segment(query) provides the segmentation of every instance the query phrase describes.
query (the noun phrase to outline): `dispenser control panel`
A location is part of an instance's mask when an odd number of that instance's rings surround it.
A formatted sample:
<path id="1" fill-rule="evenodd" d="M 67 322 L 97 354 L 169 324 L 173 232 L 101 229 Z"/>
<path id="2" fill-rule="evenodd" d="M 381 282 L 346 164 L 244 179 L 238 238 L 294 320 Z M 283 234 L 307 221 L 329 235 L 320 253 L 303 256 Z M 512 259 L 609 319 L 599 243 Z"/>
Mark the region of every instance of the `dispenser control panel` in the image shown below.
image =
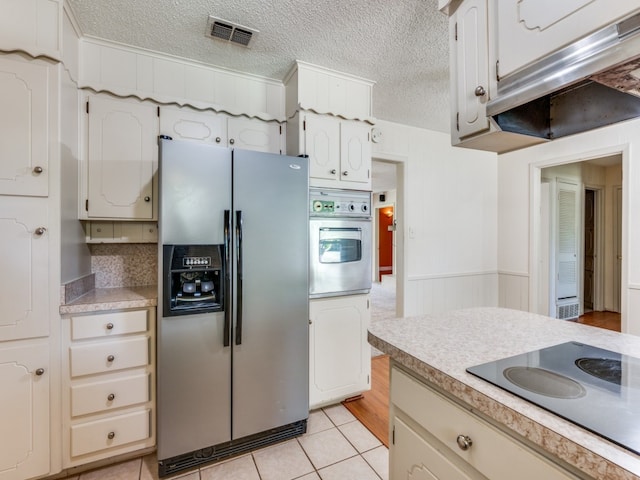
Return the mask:
<path id="1" fill-rule="evenodd" d="M 205 266 L 211 266 L 211 257 L 183 257 L 183 267 L 192 267 L 196 266 L 200 267 Z"/>

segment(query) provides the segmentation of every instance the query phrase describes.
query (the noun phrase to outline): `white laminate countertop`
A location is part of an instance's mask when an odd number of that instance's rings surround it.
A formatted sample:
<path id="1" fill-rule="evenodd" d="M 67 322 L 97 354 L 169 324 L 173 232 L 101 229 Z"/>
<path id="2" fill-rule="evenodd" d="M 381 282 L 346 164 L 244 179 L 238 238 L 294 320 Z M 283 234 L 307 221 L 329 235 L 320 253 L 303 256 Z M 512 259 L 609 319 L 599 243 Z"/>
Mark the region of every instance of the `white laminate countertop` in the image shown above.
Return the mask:
<path id="1" fill-rule="evenodd" d="M 136 287 L 98 288 L 92 290 L 68 303 L 61 305 L 59 310 L 60 314 L 74 314 L 110 310 L 152 307 L 157 305 L 157 297 L 158 291 L 156 286 L 140 286 Z"/>
<path id="2" fill-rule="evenodd" d="M 544 450 L 597 479 L 618 480 L 640 479 L 640 456 L 614 444 L 582 428 L 466 372 L 467 367 L 574 340 L 583 343 L 633 356 L 640 357 L 640 337 L 611 331 L 515 310 L 495 308 L 472 308 L 444 313 L 376 322 L 369 327 L 369 343 L 418 375 L 510 430 L 524 437 Z M 601 414 L 611 415 L 613 410 Z"/>

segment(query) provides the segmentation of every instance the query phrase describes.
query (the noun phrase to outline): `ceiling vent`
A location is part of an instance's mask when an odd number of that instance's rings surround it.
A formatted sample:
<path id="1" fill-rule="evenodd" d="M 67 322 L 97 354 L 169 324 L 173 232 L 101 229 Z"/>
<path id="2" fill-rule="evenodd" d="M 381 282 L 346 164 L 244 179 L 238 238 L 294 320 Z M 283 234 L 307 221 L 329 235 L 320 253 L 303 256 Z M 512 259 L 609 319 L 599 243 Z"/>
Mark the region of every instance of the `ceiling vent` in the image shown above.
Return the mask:
<path id="1" fill-rule="evenodd" d="M 254 29 L 212 16 L 208 17 L 206 36 L 245 47 L 249 47 L 251 42 L 254 40 L 259 31 Z"/>

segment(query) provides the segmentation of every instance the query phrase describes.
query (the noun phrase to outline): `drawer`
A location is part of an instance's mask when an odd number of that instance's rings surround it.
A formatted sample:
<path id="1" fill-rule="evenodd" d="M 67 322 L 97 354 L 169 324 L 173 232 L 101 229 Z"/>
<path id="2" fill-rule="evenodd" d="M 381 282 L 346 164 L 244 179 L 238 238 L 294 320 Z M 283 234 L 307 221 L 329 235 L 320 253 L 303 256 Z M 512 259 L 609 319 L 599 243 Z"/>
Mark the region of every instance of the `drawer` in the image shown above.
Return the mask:
<path id="1" fill-rule="evenodd" d="M 100 373 L 147 365 L 149 361 L 149 338 L 145 335 L 104 342 L 70 346 L 71 377 L 75 377 L 89 374 Z"/>
<path id="2" fill-rule="evenodd" d="M 150 374 L 141 374 L 107 381 L 86 383 L 81 384 L 71 387 L 71 415 L 74 417 L 91 413 L 100 412 L 146 402 L 150 400 Z"/>
<path id="3" fill-rule="evenodd" d="M 395 408 L 400 410 L 413 419 L 457 455 L 463 459 L 484 475 L 493 480 L 513 479 L 516 472 L 518 480 L 567 480 L 576 478 L 563 469 L 496 428 L 394 367 L 392 371 L 391 386 L 391 400 Z M 457 435 L 469 436 L 473 443 L 466 452 L 457 446 Z"/>
<path id="4" fill-rule="evenodd" d="M 74 457 L 122 445 L 147 439 L 150 434 L 150 410 L 146 409 L 137 412 L 84 423 L 71 426 L 71 455 Z"/>
<path id="5" fill-rule="evenodd" d="M 91 338 L 134 333 L 147 331 L 148 327 L 148 310 L 138 310 L 91 315 L 75 316 L 71 317 L 71 339 L 75 340 Z"/>

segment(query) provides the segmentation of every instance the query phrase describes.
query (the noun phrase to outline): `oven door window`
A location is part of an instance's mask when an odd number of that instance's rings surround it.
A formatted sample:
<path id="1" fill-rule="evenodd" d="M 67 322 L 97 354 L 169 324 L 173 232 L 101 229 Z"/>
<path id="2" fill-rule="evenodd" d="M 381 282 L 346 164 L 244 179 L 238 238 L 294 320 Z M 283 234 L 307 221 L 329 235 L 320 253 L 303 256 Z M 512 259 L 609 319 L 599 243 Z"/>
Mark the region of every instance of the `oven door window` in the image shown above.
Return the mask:
<path id="1" fill-rule="evenodd" d="M 322 227 L 319 232 L 319 262 L 322 264 L 330 264 L 354 262 L 360 261 L 362 257 L 362 230 L 359 228 L 336 228 Z"/>

